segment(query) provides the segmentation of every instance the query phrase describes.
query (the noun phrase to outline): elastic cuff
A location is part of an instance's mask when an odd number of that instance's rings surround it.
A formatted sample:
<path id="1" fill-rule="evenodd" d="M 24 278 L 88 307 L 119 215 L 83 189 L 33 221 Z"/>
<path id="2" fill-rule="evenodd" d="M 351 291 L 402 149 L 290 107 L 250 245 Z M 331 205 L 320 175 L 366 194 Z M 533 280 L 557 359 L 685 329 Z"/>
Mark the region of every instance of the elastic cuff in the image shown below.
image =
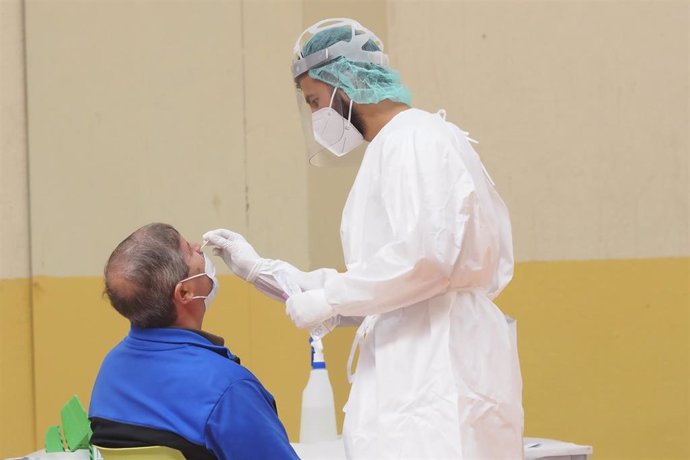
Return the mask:
<path id="1" fill-rule="evenodd" d="M 263 266 L 267 259 L 259 258 L 255 263 L 252 268 L 249 272 L 246 279 L 247 282 L 254 284 L 254 282 L 260 273 Z"/>
<path id="2" fill-rule="evenodd" d="M 328 302 L 326 298 L 324 289 L 315 289 L 307 292 L 310 296 L 310 302 L 314 309 L 319 318 L 314 322 L 320 323 L 336 315 L 336 312 L 332 305 Z"/>

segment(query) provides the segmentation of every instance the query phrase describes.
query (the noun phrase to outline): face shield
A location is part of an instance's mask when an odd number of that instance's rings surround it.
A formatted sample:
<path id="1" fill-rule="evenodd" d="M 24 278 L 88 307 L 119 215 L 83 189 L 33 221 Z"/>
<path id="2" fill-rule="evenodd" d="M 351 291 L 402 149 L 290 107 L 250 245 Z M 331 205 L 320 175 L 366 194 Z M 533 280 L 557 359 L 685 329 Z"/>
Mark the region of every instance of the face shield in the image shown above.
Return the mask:
<path id="1" fill-rule="evenodd" d="M 366 149 L 366 144 L 363 138 L 361 123 L 355 124 L 355 120 L 360 120 L 352 110 L 352 101 L 346 102 L 342 96 L 342 90 L 334 88 L 330 91 L 330 97 L 324 97 L 326 105 L 313 111 L 305 101 L 304 96 L 300 90 L 297 95 L 297 104 L 300 111 L 301 123 L 305 140 L 307 157 L 310 164 L 319 167 L 344 166 L 358 163 Z"/>
<path id="2" fill-rule="evenodd" d="M 325 65 L 341 57 L 350 61 L 375 64 L 382 67 L 388 67 L 388 58 L 383 52 L 383 43 L 371 32 L 352 19 L 326 19 L 315 24 L 304 31 L 297 40 L 294 49 L 294 59 L 292 67 L 293 80 L 297 83 L 297 98 L 309 163 L 315 166 L 329 166 L 355 162 L 360 159 L 366 146 L 357 135 L 358 131 L 352 122 L 356 117 L 351 106 L 359 101 L 350 99 L 348 103 L 342 95 L 342 90 L 336 81 L 329 83 L 334 89 L 330 95 L 330 100 L 321 102 L 318 108 L 312 109 L 307 102 L 299 84 L 299 78 L 311 70 Z M 304 56 L 303 51 L 305 45 L 316 35 L 338 27 L 338 31 L 349 30 L 348 36 L 324 48 Z M 364 49 L 364 45 L 371 40 L 381 51 L 369 51 Z M 356 143 L 358 147 L 352 148 Z"/>

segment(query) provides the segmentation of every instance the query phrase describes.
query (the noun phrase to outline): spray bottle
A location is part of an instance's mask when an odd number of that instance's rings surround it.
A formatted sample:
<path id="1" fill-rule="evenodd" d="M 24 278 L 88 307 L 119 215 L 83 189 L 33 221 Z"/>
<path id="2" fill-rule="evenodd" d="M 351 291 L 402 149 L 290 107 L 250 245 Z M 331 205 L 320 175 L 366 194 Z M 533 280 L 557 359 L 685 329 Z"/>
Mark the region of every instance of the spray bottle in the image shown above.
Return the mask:
<path id="1" fill-rule="evenodd" d="M 333 440 L 337 438 L 337 433 L 333 393 L 325 363 L 321 339 L 315 340 L 310 337 L 311 349 L 311 370 L 307 384 L 302 393 L 301 423 L 300 430 L 300 443 L 307 443 Z"/>
<path id="2" fill-rule="evenodd" d="M 336 316 L 310 329 L 311 369 L 307 384 L 303 391 L 302 396 L 300 443 L 310 443 L 337 439 L 337 433 L 333 393 L 324 359 L 322 338 L 338 325 L 339 317 Z M 301 292 L 301 288 L 283 270 L 274 274 L 276 280 L 284 292 L 283 298 L 287 300 L 290 296 Z"/>

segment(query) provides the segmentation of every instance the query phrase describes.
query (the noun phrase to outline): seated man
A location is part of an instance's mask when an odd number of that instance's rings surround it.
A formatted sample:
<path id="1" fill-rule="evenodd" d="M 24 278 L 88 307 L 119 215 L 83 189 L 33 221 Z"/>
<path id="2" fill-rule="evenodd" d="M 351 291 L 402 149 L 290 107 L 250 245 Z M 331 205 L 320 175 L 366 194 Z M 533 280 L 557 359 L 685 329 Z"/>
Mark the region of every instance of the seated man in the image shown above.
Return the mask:
<path id="1" fill-rule="evenodd" d="M 251 372 L 239 364 L 239 359 L 223 346 L 223 339 L 201 330 L 205 313 L 217 291 L 217 281 L 212 261 L 203 254 L 197 244 L 189 244 L 172 226 L 155 223 L 139 228 L 116 247 L 105 266 L 105 291 L 113 307 L 131 322 L 130 333 L 104 359 L 93 389 L 89 413 L 93 432 L 92 443 L 105 447 L 168 446 L 181 451 L 187 459 L 269 459 L 298 458 L 277 415 L 274 399 Z"/>

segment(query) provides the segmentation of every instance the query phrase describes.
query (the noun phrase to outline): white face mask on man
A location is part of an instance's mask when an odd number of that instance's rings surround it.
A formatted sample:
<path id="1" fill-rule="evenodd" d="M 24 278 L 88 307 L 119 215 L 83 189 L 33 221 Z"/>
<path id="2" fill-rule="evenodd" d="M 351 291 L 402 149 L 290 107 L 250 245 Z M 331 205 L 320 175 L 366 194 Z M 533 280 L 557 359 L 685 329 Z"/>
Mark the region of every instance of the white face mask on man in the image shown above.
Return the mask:
<path id="1" fill-rule="evenodd" d="M 207 311 L 209 308 L 217 293 L 219 284 L 216 274 L 216 270 L 215 266 L 210 258 L 204 253 L 203 254 L 205 262 L 205 267 L 204 272 L 196 275 L 191 276 L 180 281 L 183 282 L 203 276 L 207 276 L 212 282 L 212 287 L 210 292 L 205 296 L 193 296 L 192 299 L 204 299 L 204 304 Z"/>
<path id="2" fill-rule="evenodd" d="M 314 138 L 321 145 L 326 148 L 336 156 L 340 157 L 348 153 L 361 144 L 364 140 L 362 133 L 351 123 L 353 101 L 350 99 L 348 118 L 346 119 L 332 107 L 337 88 L 335 88 L 330 99 L 329 107 L 325 107 L 316 111 L 312 115 L 312 122 Z"/>

